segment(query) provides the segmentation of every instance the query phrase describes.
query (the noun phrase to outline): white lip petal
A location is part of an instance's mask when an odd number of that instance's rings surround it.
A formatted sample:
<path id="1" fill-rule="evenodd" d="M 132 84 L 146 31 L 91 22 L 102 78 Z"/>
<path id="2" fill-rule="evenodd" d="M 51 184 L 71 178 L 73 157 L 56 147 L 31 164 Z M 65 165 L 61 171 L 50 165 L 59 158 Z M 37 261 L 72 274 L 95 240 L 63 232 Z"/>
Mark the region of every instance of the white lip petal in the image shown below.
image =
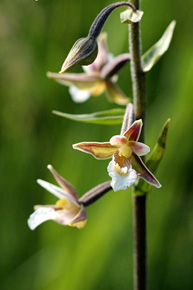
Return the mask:
<path id="1" fill-rule="evenodd" d="M 47 207 L 49 208 L 40 207 L 31 214 L 28 220 L 28 225 L 31 230 L 33 230 L 38 226 L 44 222 L 50 220 L 56 220 L 57 216 L 57 212 L 52 208 Z"/>
<path id="2" fill-rule="evenodd" d="M 115 192 L 121 190 L 125 190 L 136 182 L 137 176 L 137 174 L 135 170 L 130 167 L 129 170 L 127 167 L 121 168 L 120 173 L 119 175 L 118 170 L 117 172 L 116 168 L 118 165 L 113 159 L 109 164 L 107 169 L 110 177 L 112 178 L 111 186 Z"/>
<path id="3" fill-rule="evenodd" d="M 70 94 L 74 102 L 79 103 L 85 102 L 85 101 L 89 99 L 90 95 L 91 95 L 89 91 L 85 90 L 80 90 L 76 87 L 74 86 L 70 86 L 69 91 Z"/>

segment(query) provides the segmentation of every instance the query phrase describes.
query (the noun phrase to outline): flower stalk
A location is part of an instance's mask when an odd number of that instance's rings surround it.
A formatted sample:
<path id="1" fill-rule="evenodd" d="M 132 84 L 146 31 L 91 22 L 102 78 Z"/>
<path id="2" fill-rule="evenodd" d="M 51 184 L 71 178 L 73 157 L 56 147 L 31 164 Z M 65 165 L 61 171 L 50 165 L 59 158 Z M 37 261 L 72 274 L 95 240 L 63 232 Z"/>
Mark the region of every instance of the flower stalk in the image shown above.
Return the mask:
<path id="1" fill-rule="evenodd" d="M 145 85 L 145 74 L 142 67 L 141 47 L 140 28 L 140 22 L 138 23 L 134 23 L 129 25 L 129 49 L 131 57 L 131 72 L 134 106 L 134 113 L 136 119 L 142 119 L 144 124 L 143 129 L 141 133 L 140 140 L 141 142 L 145 142 L 145 136 L 144 132 L 145 124 L 146 94 Z M 133 199 L 134 209 L 134 290 L 147 290 L 147 269 L 146 254 L 147 250 L 146 237 L 146 195 L 135 195 L 135 188 L 134 191 Z M 140 0 L 131 0 L 131 3 L 137 8 L 135 9 L 140 9 Z"/>
<path id="2" fill-rule="evenodd" d="M 91 26 L 89 32 L 88 36 L 91 37 L 97 38 L 99 35 L 104 25 L 104 24 L 109 16 L 113 10 L 121 6 L 126 6 L 130 7 L 133 11 L 136 11 L 136 7 L 131 3 L 127 2 L 119 2 L 111 4 L 103 9 L 97 16 Z"/>
<path id="3" fill-rule="evenodd" d="M 133 96 L 134 107 L 135 117 L 137 119 L 142 119 L 144 125 L 141 134 L 140 140 L 143 142 L 145 141 L 144 138 L 145 117 L 146 99 L 145 78 L 145 74 L 143 71 L 142 63 L 141 50 L 140 28 L 140 22 L 136 23 L 133 23 L 129 25 L 129 48 L 131 56 L 131 76 L 132 80 Z M 131 3 L 135 5 L 136 9 L 139 9 L 140 4 L 140 0 L 132 0 Z"/>

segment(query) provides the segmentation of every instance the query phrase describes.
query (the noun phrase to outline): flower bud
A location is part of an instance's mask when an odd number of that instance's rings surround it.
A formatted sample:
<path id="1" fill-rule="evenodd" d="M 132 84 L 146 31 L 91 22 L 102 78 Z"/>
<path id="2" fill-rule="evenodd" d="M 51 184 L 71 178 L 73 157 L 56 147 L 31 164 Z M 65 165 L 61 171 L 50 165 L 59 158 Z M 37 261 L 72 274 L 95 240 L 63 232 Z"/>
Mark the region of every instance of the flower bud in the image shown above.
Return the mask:
<path id="1" fill-rule="evenodd" d="M 70 51 L 62 66 L 60 73 L 63 73 L 74 67 L 78 65 L 88 65 L 92 63 L 95 59 L 97 55 L 98 51 L 98 48 L 97 43 L 95 38 L 91 37 L 87 37 L 85 38 L 81 38 L 76 41 Z"/>

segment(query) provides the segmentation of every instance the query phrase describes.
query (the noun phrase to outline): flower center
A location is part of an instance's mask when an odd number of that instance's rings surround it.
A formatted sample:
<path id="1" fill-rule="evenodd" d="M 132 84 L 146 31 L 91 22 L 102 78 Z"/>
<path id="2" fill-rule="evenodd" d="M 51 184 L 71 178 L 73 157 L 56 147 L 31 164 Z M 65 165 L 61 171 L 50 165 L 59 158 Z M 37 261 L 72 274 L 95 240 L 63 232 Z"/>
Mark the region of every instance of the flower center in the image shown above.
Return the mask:
<path id="1" fill-rule="evenodd" d="M 128 171 L 127 167 L 121 167 L 116 163 L 115 162 L 114 168 L 118 173 L 120 175 L 125 175 L 129 172 Z"/>
<path id="2" fill-rule="evenodd" d="M 64 207 L 67 202 L 66 199 L 60 199 L 62 200 L 58 200 L 56 203 L 57 206 L 60 207 Z"/>
<path id="3" fill-rule="evenodd" d="M 110 140 L 110 143 L 111 145 L 119 147 L 119 156 L 123 156 L 123 157 L 127 158 L 131 156 L 132 152 L 131 148 L 130 148 L 128 139 L 124 136 L 118 135 L 113 136 Z"/>
<path id="4" fill-rule="evenodd" d="M 126 158 L 130 157 L 132 153 L 132 152 L 131 148 L 127 145 L 123 145 L 125 146 L 121 146 L 119 149 L 119 153 L 120 155 L 125 157 Z"/>

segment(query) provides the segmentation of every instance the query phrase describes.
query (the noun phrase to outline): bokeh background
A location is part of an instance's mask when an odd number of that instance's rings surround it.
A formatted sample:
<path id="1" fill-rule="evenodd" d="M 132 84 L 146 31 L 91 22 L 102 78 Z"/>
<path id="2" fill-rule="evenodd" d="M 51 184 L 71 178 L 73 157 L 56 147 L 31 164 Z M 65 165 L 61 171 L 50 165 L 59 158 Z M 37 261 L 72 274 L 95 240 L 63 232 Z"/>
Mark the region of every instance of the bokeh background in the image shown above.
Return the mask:
<path id="1" fill-rule="evenodd" d="M 103 126 L 79 123 L 61 118 L 50 113 L 54 109 L 71 113 L 85 113 L 118 107 L 109 103 L 104 96 L 93 98 L 82 104 L 73 103 L 66 88 L 46 78 L 46 71 L 58 72 L 68 52 L 75 40 L 87 34 L 90 25 L 95 17 L 111 1 L 67 0 L 0 0 L 0 9 L 0 170 L 1 209 L 0 214 L 0 265 L 1 269 L 0 288 L 4 290 L 51 290 L 55 289 L 84 290 L 133 289 L 133 266 L 132 199 L 130 191 L 110 192 L 93 205 L 87 208 L 89 218 L 86 227 L 81 230 L 61 226 L 51 221 L 43 224 L 33 232 L 27 227 L 27 219 L 33 210 L 33 205 L 55 203 L 55 198 L 36 183 L 36 179 L 40 178 L 55 183 L 54 179 L 46 168 L 47 164 L 52 164 L 60 174 L 74 184 L 80 195 L 99 183 L 108 180 L 106 169 L 108 161 L 97 161 L 89 155 L 73 150 L 71 144 L 83 141 L 104 141 L 119 133 L 120 126 Z M 148 245 L 149 289 L 193 290 L 193 187 L 192 182 L 193 140 L 192 136 L 193 118 L 193 28 L 193 2 L 189 0 L 184 3 L 178 0 L 165 1 L 147 1 L 142 1 L 142 8 L 145 12 L 142 22 L 143 52 L 159 39 L 171 20 L 176 19 L 177 25 L 170 49 L 165 55 L 147 75 L 147 128 L 146 143 L 152 148 L 164 122 L 171 117 L 167 148 L 164 159 L 156 175 L 163 186 L 160 190 L 152 189 L 148 197 Z M 108 42 L 110 51 L 115 55 L 128 51 L 127 25 L 120 25 L 119 14 L 124 8 L 114 11 L 103 30 L 108 32 Z M 126 66 L 119 76 L 119 85 L 127 95 L 131 96 L 130 66 Z"/>

